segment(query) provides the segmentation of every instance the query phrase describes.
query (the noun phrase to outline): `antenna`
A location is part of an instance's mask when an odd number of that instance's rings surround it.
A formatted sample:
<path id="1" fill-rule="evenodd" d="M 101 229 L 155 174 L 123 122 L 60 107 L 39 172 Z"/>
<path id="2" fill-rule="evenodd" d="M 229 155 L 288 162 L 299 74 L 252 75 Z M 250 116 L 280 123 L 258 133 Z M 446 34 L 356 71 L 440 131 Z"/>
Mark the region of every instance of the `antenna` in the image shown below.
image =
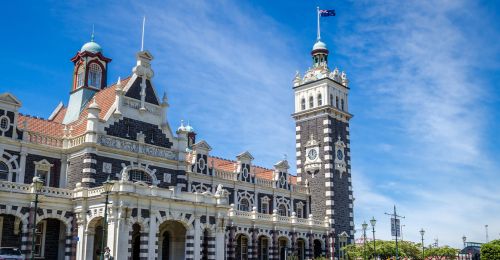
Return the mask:
<path id="1" fill-rule="evenodd" d="M 146 19 L 144 15 L 143 19 L 142 30 L 141 46 L 141 51 L 145 50 L 144 49 L 144 39 L 145 27 L 145 23 Z"/>

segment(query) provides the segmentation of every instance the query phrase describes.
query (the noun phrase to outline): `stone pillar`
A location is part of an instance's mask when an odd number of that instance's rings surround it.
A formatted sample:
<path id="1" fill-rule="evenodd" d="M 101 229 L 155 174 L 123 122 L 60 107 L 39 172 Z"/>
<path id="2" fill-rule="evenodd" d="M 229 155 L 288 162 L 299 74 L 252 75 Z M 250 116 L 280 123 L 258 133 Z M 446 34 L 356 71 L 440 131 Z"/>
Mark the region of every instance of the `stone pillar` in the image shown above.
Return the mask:
<path id="1" fill-rule="evenodd" d="M 30 250 L 29 252 L 28 250 L 28 245 L 30 242 L 30 238 L 29 225 L 24 223 L 23 224 L 22 228 L 21 243 L 21 251 L 24 256 L 29 257 Z"/>
<path id="2" fill-rule="evenodd" d="M 255 223 L 254 226 L 252 229 L 252 239 L 251 237 L 252 245 L 252 251 L 251 259 L 258 259 L 258 227 L 255 226 Z"/>
<path id="3" fill-rule="evenodd" d="M 158 237 L 157 236 L 159 230 L 158 229 L 156 218 L 156 214 L 151 213 L 150 216 L 149 230 L 148 239 L 148 259 L 151 260 L 155 260 L 156 258 L 156 253 Z"/>
<path id="4" fill-rule="evenodd" d="M 200 253 L 201 249 L 200 245 L 201 245 L 201 234 L 200 220 L 199 216 L 195 215 L 194 226 L 194 253 L 193 255 L 195 260 L 199 260 L 201 257 Z"/>
<path id="5" fill-rule="evenodd" d="M 226 247 L 225 246 L 225 228 L 224 226 L 222 227 L 217 227 L 215 231 L 216 232 L 215 237 L 215 253 L 216 255 L 215 259 L 218 260 L 225 260 Z"/>
<path id="6" fill-rule="evenodd" d="M 235 237 L 235 233 L 236 227 L 231 224 L 230 228 L 229 226 L 228 228 L 229 232 L 227 248 L 227 259 L 230 260 L 234 260 L 235 258 L 235 248 L 236 244 Z"/>
<path id="7" fill-rule="evenodd" d="M 20 157 L 20 161 L 18 173 L 17 175 L 16 173 L 17 179 L 16 181 L 19 183 L 25 183 L 25 178 L 26 160 L 27 152 L 25 147 L 22 147 L 21 150 Z M 31 183 L 31 180 L 28 182 Z"/>
<path id="8" fill-rule="evenodd" d="M 273 229 L 272 240 L 272 246 L 270 252 L 270 259 L 279 259 L 279 252 L 278 247 L 279 249 L 278 238 L 278 232 L 275 227 L 274 231 Z"/>
<path id="9" fill-rule="evenodd" d="M 78 236 L 79 240 L 77 243 L 77 260 L 85 260 L 87 259 L 88 251 L 87 253 L 88 247 L 87 248 L 88 233 L 85 229 L 86 224 L 85 217 L 84 219 L 85 214 L 83 213 L 79 213 L 83 215 L 83 217 L 78 219 L 77 221 L 78 229 Z M 92 235 L 92 244 L 93 242 L 93 233 Z M 91 255 L 90 258 L 91 260 Z"/>
<path id="10" fill-rule="evenodd" d="M 64 255 L 65 255 L 64 259 L 67 260 L 71 260 L 72 254 L 72 245 L 73 235 L 71 231 L 71 227 L 67 229 L 65 238 Z"/>
<path id="11" fill-rule="evenodd" d="M 185 247 L 185 260 L 195 260 L 194 257 L 194 248 L 193 244 L 194 242 L 194 238 L 195 230 L 192 228 L 188 230 L 186 234 Z"/>
<path id="12" fill-rule="evenodd" d="M 291 252 L 289 253 L 297 253 L 297 242 L 296 231 L 292 231 L 291 234 Z"/>
<path id="13" fill-rule="evenodd" d="M 309 245 L 308 250 L 307 248 L 306 253 L 307 259 L 312 259 L 314 257 L 313 252 L 314 246 L 313 241 L 313 237 L 312 233 L 310 233 L 308 234 L 308 238 L 309 242 L 308 240 Z"/>
<path id="14" fill-rule="evenodd" d="M 129 240 L 130 236 L 129 231 L 129 225 L 127 224 L 128 212 L 128 208 L 120 206 L 117 211 L 117 219 L 115 220 L 116 230 L 116 239 L 114 239 L 114 250 L 111 251 L 115 259 L 128 259 L 129 253 L 128 251 L 131 245 Z"/>
<path id="15" fill-rule="evenodd" d="M 60 188 L 64 188 L 66 187 L 67 179 L 67 157 L 66 155 L 62 155 L 61 158 L 61 165 L 59 181 L 59 186 Z"/>

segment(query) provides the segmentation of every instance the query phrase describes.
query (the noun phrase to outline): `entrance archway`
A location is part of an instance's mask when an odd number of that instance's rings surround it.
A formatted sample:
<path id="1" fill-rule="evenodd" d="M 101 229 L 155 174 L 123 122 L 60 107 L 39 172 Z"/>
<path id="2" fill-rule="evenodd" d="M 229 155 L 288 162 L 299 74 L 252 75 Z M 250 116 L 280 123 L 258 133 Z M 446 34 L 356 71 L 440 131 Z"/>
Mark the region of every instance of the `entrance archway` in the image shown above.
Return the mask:
<path id="1" fill-rule="evenodd" d="M 288 239 L 285 237 L 282 237 L 278 238 L 278 244 L 279 260 L 286 260 L 288 248 Z"/>
<path id="2" fill-rule="evenodd" d="M 100 256 L 102 244 L 102 239 L 103 225 L 102 227 L 103 218 L 101 217 L 98 217 L 94 218 L 88 223 L 87 228 L 87 250 L 86 248 L 87 255 L 86 259 L 89 259 L 96 260 L 100 259 Z"/>
<path id="3" fill-rule="evenodd" d="M 21 246 L 22 226 L 21 219 L 13 215 L 4 214 L 0 214 L 0 247 L 14 247 L 20 250 Z"/>
<path id="4" fill-rule="evenodd" d="M 316 239 L 315 239 L 313 243 L 313 254 L 315 258 L 318 257 L 322 256 L 322 245 L 320 240 Z"/>
<path id="5" fill-rule="evenodd" d="M 270 240 L 268 237 L 264 236 L 260 236 L 258 239 L 258 260 L 269 260 L 269 248 Z"/>
<path id="6" fill-rule="evenodd" d="M 68 228 L 65 223 L 59 219 L 53 218 L 43 218 L 37 221 L 35 235 L 35 248 L 34 246 L 35 257 L 38 258 L 60 260 L 65 259 L 65 253 L 67 246 L 65 243 L 68 232 Z"/>
<path id="7" fill-rule="evenodd" d="M 239 234 L 236 238 L 236 248 L 235 253 L 236 251 L 236 259 L 239 260 L 248 260 L 248 250 L 249 244 L 248 246 L 249 240 L 247 236 L 243 234 Z"/>
<path id="8" fill-rule="evenodd" d="M 162 223 L 159 229 L 160 230 L 159 237 L 160 238 L 158 252 L 158 260 L 168 260 L 185 259 L 185 251 L 186 233 L 186 229 L 183 224 L 177 221 L 173 221 L 169 220 Z"/>
<path id="9" fill-rule="evenodd" d="M 132 260 L 140 260 L 140 246 L 141 230 L 141 226 L 137 223 L 135 223 L 132 227 L 132 250 L 131 254 Z"/>
<path id="10" fill-rule="evenodd" d="M 300 238 L 298 239 L 297 240 L 297 249 L 296 253 L 299 260 L 304 260 L 305 258 L 305 246 L 306 244 L 304 239 Z"/>

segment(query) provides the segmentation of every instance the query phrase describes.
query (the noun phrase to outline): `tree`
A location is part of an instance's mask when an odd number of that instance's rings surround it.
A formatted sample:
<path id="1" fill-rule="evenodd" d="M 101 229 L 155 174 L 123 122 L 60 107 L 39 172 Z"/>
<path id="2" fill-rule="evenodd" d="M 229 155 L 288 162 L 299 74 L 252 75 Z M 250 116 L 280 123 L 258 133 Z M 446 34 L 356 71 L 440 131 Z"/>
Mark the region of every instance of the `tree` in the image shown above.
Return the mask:
<path id="1" fill-rule="evenodd" d="M 493 240 L 493 241 L 481 245 L 481 259 L 496 260 L 500 260 L 500 240 Z"/>
<path id="2" fill-rule="evenodd" d="M 426 249 L 425 253 L 425 257 L 438 257 L 448 259 L 455 259 L 456 255 L 457 254 L 459 250 L 448 246 L 445 246 L 441 247 L 435 247 Z"/>
<path id="3" fill-rule="evenodd" d="M 372 259 L 376 256 L 378 256 L 382 259 L 388 259 L 395 256 L 396 252 L 396 247 L 394 241 L 390 241 L 376 240 L 376 253 L 373 247 L 373 243 L 366 243 L 366 248 L 362 245 L 346 245 L 343 249 L 346 253 L 348 259 L 363 259 L 364 253 L 364 248 L 366 251 L 366 255 L 368 259 Z M 415 243 L 405 241 L 400 243 L 398 247 L 398 254 L 401 258 L 405 257 L 413 259 L 421 259 L 420 245 Z"/>

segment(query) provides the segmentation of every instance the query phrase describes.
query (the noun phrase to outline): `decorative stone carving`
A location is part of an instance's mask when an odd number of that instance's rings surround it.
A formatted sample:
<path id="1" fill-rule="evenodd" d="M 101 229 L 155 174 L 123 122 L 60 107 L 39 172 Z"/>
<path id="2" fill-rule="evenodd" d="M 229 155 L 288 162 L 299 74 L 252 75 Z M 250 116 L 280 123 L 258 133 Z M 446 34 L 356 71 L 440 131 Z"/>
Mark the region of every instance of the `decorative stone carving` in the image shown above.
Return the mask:
<path id="1" fill-rule="evenodd" d="M 98 144 L 108 147 L 114 148 L 126 151 L 138 153 L 147 155 L 155 157 L 159 157 L 172 160 L 176 160 L 176 154 L 172 151 L 167 149 L 146 144 L 142 144 L 132 141 L 117 138 L 109 136 L 100 135 L 98 138 Z"/>

